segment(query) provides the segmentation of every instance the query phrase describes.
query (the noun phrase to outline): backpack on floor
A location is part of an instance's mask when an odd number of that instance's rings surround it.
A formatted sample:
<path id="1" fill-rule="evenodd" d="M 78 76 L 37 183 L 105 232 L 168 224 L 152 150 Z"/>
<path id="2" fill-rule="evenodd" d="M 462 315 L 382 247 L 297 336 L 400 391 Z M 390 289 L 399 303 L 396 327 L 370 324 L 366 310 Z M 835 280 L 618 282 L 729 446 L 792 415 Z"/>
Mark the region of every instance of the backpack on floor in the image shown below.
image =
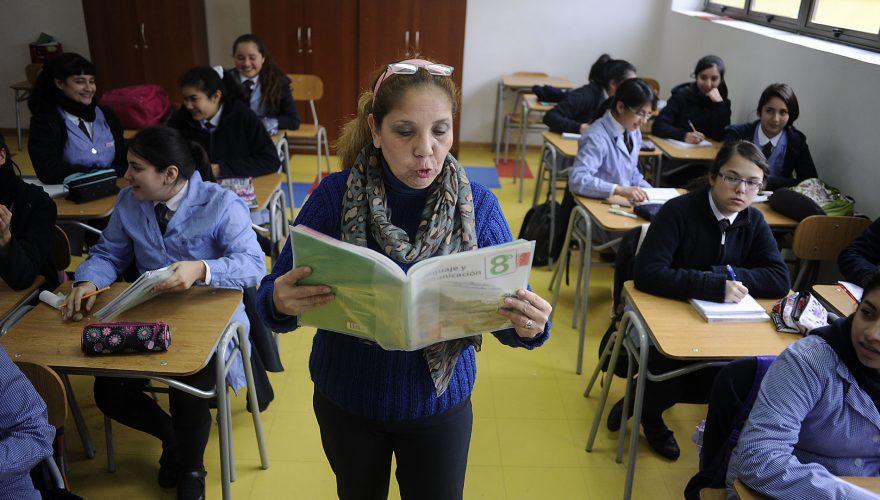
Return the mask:
<path id="1" fill-rule="evenodd" d="M 125 129 L 141 129 L 158 123 L 170 111 L 170 100 L 168 95 L 161 86 L 153 84 L 142 84 L 109 90 L 102 95 L 99 104 L 110 108 Z"/>
<path id="2" fill-rule="evenodd" d="M 567 228 L 568 220 L 575 203 L 571 194 L 566 190 L 562 204 L 549 199 L 544 203 L 534 206 L 527 211 L 522 223 L 519 238 L 536 242 L 532 266 L 546 266 L 551 258 L 555 261 L 559 257 Z M 550 240 L 550 234 L 551 222 L 553 226 L 553 241 L 551 247 Z M 555 220 L 551 220 L 551 205 L 553 208 Z"/>

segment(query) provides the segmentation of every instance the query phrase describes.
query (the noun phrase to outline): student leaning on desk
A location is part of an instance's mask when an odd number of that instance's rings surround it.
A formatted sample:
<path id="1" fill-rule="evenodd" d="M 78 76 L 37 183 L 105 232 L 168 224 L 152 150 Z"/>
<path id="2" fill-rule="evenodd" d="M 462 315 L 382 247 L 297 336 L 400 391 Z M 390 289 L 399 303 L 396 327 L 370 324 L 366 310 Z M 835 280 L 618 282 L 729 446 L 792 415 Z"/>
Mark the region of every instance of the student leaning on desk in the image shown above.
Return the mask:
<path id="1" fill-rule="evenodd" d="M 791 345 L 773 362 L 764 378 L 754 405 L 730 459 L 727 478 L 729 498 L 734 498 L 732 486 L 736 478 L 754 490 L 771 498 L 848 499 L 876 499 L 880 497 L 835 476 L 880 476 L 880 312 L 880 273 L 875 272 L 866 280 L 863 297 L 854 313 L 826 327 L 813 330 L 809 336 Z"/>
<path id="2" fill-rule="evenodd" d="M 44 275 L 45 281 L 43 287 L 50 290 L 56 288 L 59 282 L 57 273 L 49 261 L 53 229 L 56 219 L 56 205 L 41 188 L 24 182 L 16 173 L 17 168 L 1 134 L 0 136 L 0 279 L 13 289 L 20 290 L 31 286 L 38 275 Z"/>
<path id="3" fill-rule="evenodd" d="M 725 80 L 725 64 L 719 56 L 707 55 L 699 60 L 693 72 L 694 81 L 683 83 L 673 88 L 670 98 L 655 120 L 652 129 L 652 134 L 658 137 L 678 140 L 696 144 L 708 138 L 722 140 L 725 134 L 725 127 L 730 124 L 731 106 Z"/>
<path id="4" fill-rule="evenodd" d="M 83 305 L 83 295 L 110 284 L 134 261 L 139 272 L 170 266 L 174 274 L 154 289 L 161 292 L 181 292 L 200 282 L 212 287 L 240 289 L 256 286 L 265 269 L 264 257 L 251 226 L 249 210 L 235 194 L 215 184 L 203 181 L 201 175 L 210 175 L 210 164 L 204 151 L 198 144 L 186 141 L 179 132 L 164 126 L 155 126 L 140 131 L 130 142 L 128 156 L 129 166 L 125 176 L 130 185 L 121 191 L 108 225 L 84 262 L 76 270 L 76 282 L 62 307 L 66 319 L 82 309 L 91 310 L 96 298 L 91 296 Z M 94 388 L 96 404 L 105 413 L 119 422 L 159 438 L 163 445 L 158 481 L 163 488 L 177 486 L 179 499 L 204 498 L 204 473 L 203 457 L 211 426 L 208 401 L 170 388 L 170 417 L 143 390 L 146 380 L 97 377 Z M 180 380 L 206 391 L 216 385 L 213 359 L 201 371 Z M 226 381 L 234 390 L 246 386 L 241 355 L 237 354 Z M 241 303 L 233 318 L 249 331 L 251 326 Z"/>
<path id="5" fill-rule="evenodd" d="M 789 274 L 772 234 L 760 211 L 749 206 L 756 193 L 761 189 L 768 173 L 766 160 L 756 146 L 744 141 L 724 144 L 710 168 L 708 178 L 709 186 L 667 201 L 651 224 L 634 266 L 635 287 L 644 292 L 677 299 L 699 299 L 717 302 L 739 302 L 747 293 L 757 297 L 776 298 L 784 296 L 789 289 Z M 642 419 L 643 429 L 649 444 L 660 455 L 673 460 L 678 458 L 680 450 L 672 433 L 661 418 L 664 411 L 679 402 L 703 404 L 707 402 L 717 369 L 707 368 L 662 382 L 647 381 Z M 672 360 L 650 346 L 648 366 L 652 373 L 662 373 L 688 366 L 688 362 Z M 611 410 L 607 426 L 614 431 L 619 424 L 622 407 L 622 399 Z"/>

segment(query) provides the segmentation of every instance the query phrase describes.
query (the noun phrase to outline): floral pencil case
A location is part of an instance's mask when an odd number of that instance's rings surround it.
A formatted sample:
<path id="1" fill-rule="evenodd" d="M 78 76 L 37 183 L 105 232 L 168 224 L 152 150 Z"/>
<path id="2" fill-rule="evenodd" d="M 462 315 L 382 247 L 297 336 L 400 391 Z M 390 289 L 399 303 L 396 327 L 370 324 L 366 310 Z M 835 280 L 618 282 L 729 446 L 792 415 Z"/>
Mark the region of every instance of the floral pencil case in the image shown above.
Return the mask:
<path id="1" fill-rule="evenodd" d="M 112 323 L 96 323 L 88 325 L 83 328 L 81 339 L 81 347 L 83 352 L 90 355 L 101 354 L 134 353 L 143 352 L 158 352 L 167 351 L 171 343 L 171 329 L 165 322 L 114 322 Z"/>

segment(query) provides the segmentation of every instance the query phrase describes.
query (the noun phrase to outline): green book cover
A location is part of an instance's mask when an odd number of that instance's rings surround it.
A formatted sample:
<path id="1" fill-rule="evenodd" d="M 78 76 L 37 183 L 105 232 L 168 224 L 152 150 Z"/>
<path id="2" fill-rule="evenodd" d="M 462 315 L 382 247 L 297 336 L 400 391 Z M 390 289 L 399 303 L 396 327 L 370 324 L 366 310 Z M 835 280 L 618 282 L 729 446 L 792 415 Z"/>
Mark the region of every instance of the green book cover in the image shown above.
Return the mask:
<path id="1" fill-rule="evenodd" d="M 309 266 L 314 272 L 300 283 L 306 285 L 329 285 L 336 297 L 328 304 L 314 308 L 301 315 L 301 323 L 374 341 L 387 350 L 416 350 L 440 341 L 476 335 L 510 327 L 509 321 L 496 312 L 506 296 L 527 285 L 535 242 L 519 240 L 487 248 L 430 258 L 413 265 L 407 275 L 388 257 L 373 250 L 340 241 L 301 225 L 291 228 L 294 266 Z"/>

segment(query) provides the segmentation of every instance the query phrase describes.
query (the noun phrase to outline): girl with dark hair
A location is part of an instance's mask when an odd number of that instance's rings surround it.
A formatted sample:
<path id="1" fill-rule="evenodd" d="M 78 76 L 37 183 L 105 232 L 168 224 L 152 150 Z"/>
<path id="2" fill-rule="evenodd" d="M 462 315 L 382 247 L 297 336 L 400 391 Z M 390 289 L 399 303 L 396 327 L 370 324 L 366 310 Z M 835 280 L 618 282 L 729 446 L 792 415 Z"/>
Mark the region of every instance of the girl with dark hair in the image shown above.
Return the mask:
<path id="1" fill-rule="evenodd" d="M 76 53 L 64 53 L 46 62 L 36 80 L 28 101 L 29 108 L 32 113 L 29 130 L 28 149 L 36 175 L 44 184 L 59 184 L 70 174 L 108 168 L 114 168 L 120 177 L 125 173 L 125 145 L 122 126 L 110 109 L 97 105 L 95 80 L 96 70 L 92 63 Z"/>
<path id="2" fill-rule="evenodd" d="M 653 124 L 652 131 L 655 136 L 696 144 L 707 138 L 721 141 L 725 134 L 725 128 L 730 124 L 731 106 L 725 81 L 725 64 L 719 56 L 707 55 L 699 60 L 694 70 L 694 81 L 680 84 L 674 88 L 666 106 L 660 112 Z"/>
<path id="3" fill-rule="evenodd" d="M 244 102 L 241 87 L 229 72 L 207 66 L 197 66 L 189 70 L 179 79 L 184 105 L 174 113 L 168 124 L 181 132 L 186 139 L 196 142 L 204 148 L 211 162 L 211 170 L 214 177 L 244 177 L 264 175 L 278 171 L 279 159 L 271 139 L 261 121 Z"/>
<path id="4" fill-rule="evenodd" d="M 213 287 L 240 289 L 256 286 L 265 269 L 264 257 L 252 229 L 248 207 L 233 193 L 202 178 L 210 172 L 210 164 L 202 147 L 187 140 L 176 130 L 163 126 L 154 126 L 140 131 L 130 142 L 125 179 L 131 184 L 120 192 L 108 225 L 84 262 L 76 270 L 76 285 L 67 296 L 62 309 L 67 319 L 80 310 L 91 311 L 95 297 L 83 301 L 83 295 L 114 283 L 119 274 L 134 263 L 139 273 L 168 266 L 174 274 L 153 289 L 159 292 L 182 292 L 197 283 Z M 169 488 L 176 485 L 179 499 L 204 498 L 204 452 L 212 425 L 208 401 L 170 388 L 170 417 L 143 390 L 145 380 L 97 377 L 94 388 L 96 404 L 105 414 L 124 424 L 159 438 L 163 446 L 158 477 L 159 486 Z M 179 378 L 185 383 L 208 391 L 215 384 L 214 360 L 194 375 Z M 246 385 L 241 359 L 237 353 L 226 381 L 235 391 Z M 250 325 L 242 303 L 232 318 L 250 331 Z"/>
<path id="5" fill-rule="evenodd" d="M 233 43 L 233 56 L 235 63 L 235 68 L 229 71 L 241 86 L 250 109 L 258 116 L 262 118 L 268 131 L 281 129 L 288 130 L 295 130 L 299 128 L 300 120 L 290 87 L 290 80 L 271 60 L 261 40 L 253 34 L 245 34 L 238 37 Z"/>
<path id="6" fill-rule="evenodd" d="M 56 219 L 57 208 L 55 204 L 42 188 L 24 182 L 16 172 L 18 168 L 13 161 L 9 150 L 0 134 L 0 279 L 14 290 L 20 290 L 30 287 L 39 274 L 46 278 L 42 288 L 52 290 L 59 284 L 58 274 L 49 261 L 53 229 Z"/>
<path id="7" fill-rule="evenodd" d="M 417 58 L 383 66 L 359 101 L 357 117 L 346 125 L 337 146 L 343 170 L 324 179 L 306 202 L 295 220 L 327 235 L 386 254 L 405 271 L 424 258 L 500 244 L 512 238 L 495 196 L 486 187 L 468 181 L 464 170 L 449 152 L 453 142 L 453 119 L 458 98 L 450 67 Z M 323 447 L 336 477 L 339 499 L 387 497 L 391 459 L 394 454 L 401 499 L 462 499 L 472 421 L 471 395 L 476 374 L 475 351 L 480 348 L 480 336 L 443 342 L 415 351 L 385 351 L 377 344 L 319 329 L 313 340 L 309 365 L 315 386 L 314 409 L 320 428 Z M 312 272 L 308 267 L 292 267 L 291 245 L 289 239 L 270 274 L 263 279 L 257 296 L 261 316 L 273 331 L 290 331 L 298 327 L 298 315 L 335 299 L 328 286 L 306 286 L 296 284 Z M 515 326 L 491 333 L 505 345 L 530 349 L 543 345 L 549 335 L 550 304 L 530 291 L 521 289 L 498 311 Z"/>
<path id="8" fill-rule="evenodd" d="M 781 187 L 789 187 L 804 179 L 817 177 L 817 172 L 806 141 L 805 135 L 793 126 L 799 115 L 799 107 L 797 98 L 792 88 L 786 83 L 776 83 L 768 86 L 761 94 L 757 108 L 758 120 L 748 123 L 730 125 L 726 130 L 725 141 L 746 140 L 758 146 L 767 159 L 770 167 L 770 174 L 767 187 L 771 190 Z"/>
<path id="9" fill-rule="evenodd" d="M 621 195 L 635 202 L 645 201 L 648 197 L 642 188 L 650 186 L 644 179 L 638 167 L 638 157 L 642 141 L 640 126 L 650 118 L 652 109 L 656 99 L 652 89 L 642 79 L 634 78 L 625 81 L 617 88 L 609 110 L 588 128 L 579 140 L 579 149 L 569 174 L 569 189 L 573 194 L 595 198 L 606 198 L 613 195 Z"/>
<path id="10" fill-rule="evenodd" d="M 544 115 L 543 121 L 552 131 L 557 132 L 583 133 L 589 124 L 605 113 L 599 111 L 609 98 L 614 96 L 619 85 L 624 81 L 636 77 L 636 67 L 624 60 L 614 60 L 608 54 L 604 54 L 591 66 L 588 84 L 568 93 L 555 107 Z"/>
<path id="11" fill-rule="evenodd" d="M 877 476 L 880 460 L 877 452 L 880 402 L 880 273 L 875 272 L 866 280 L 863 296 L 854 313 L 827 326 L 813 330 L 807 337 L 792 344 L 771 364 L 763 380 L 756 400 L 730 459 L 727 478 L 728 492 L 733 493 L 733 481 L 738 478 L 746 485 L 767 498 L 854 499 L 877 499 L 876 495 L 842 479 L 842 476 Z"/>
<path id="12" fill-rule="evenodd" d="M 750 206 L 755 195 L 763 186 L 768 173 L 766 161 L 760 151 L 750 142 L 739 141 L 724 144 L 709 169 L 709 186 L 667 201 L 652 222 L 634 264 L 634 283 L 639 290 L 656 295 L 682 300 L 697 299 L 719 302 L 739 302 L 748 294 L 761 298 L 778 298 L 787 294 L 790 284 L 789 274 L 770 229 L 759 210 Z M 707 368 L 661 382 L 647 381 L 642 418 L 643 431 L 651 448 L 663 457 L 673 460 L 679 457 L 679 448 L 672 432 L 666 426 L 662 417 L 663 412 L 677 403 L 706 404 L 718 368 Z M 648 366 L 652 373 L 664 373 L 687 366 L 691 363 L 664 357 L 654 346 L 649 347 Z M 610 410 L 608 428 L 617 431 L 623 407 L 622 399 Z"/>

